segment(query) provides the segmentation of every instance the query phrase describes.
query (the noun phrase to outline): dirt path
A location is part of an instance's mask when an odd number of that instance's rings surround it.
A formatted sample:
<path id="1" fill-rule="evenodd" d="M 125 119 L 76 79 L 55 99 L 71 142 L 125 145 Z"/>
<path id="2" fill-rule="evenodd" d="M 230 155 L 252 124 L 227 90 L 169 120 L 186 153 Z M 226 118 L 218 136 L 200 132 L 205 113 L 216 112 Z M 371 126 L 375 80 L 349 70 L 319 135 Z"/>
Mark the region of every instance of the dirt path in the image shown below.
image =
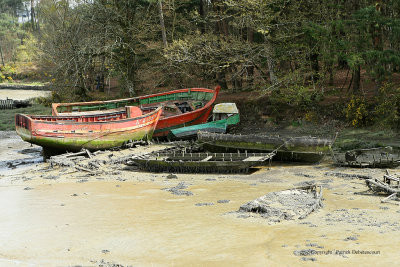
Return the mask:
<path id="1" fill-rule="evenodd" d="M 249 175 L 176 174 L 177 179 L 167 179 L 168 173 L 155 174 L 128 170 L 124 164 L 100 164 L 115 159 L 159 149 L 164 146 L 145 147 L 102 153 L 96 156 L 100 163 L 98 171 L 92 173 L 78 170 L 72 167 L 49 168 L 48 163 L 25 164 L 28 168 L 3 169 L 0 178 L 0 266 L 98 266 L 103 262 L 137 266 L 186 266 L 190 265 L 211 266 L 299 266 L 314 262 L 319 265 L 335 266 L 340 265 L 366 266 L 374 262 L 378 266 L 395 262 L 400 259 L 396 240 L 400 240 L 400 208 L 396 205 L 379 203 L 382 198 L 365 193 L 366 188 L 363 180 L 354 178 L 355 175 L 382 177 L 384 170 L 334 168 L 329 162 L 317 165 L 274 164 L 270 169 L 265 168 Z M 238 210 L 241 205 L 268 193 L 298 186 L 313 180 L 324 186 L 324 207 L 303 220 L 284 221 L 280 223 L 271 223 L 260 218 L 231 213 Z M 32 158 L 37 158 L 34 153 L 20 154 L 22 150 L 29 149 L 30 145 L 19 140 L 12 131 L 0 134 L 1 159 L 16 160 L 27 155 Z M 191 194 L 174 194 L 174 190 L 165 190 L 178 186 Z M 338 172 L 350 174 L 339 176 Z"/>

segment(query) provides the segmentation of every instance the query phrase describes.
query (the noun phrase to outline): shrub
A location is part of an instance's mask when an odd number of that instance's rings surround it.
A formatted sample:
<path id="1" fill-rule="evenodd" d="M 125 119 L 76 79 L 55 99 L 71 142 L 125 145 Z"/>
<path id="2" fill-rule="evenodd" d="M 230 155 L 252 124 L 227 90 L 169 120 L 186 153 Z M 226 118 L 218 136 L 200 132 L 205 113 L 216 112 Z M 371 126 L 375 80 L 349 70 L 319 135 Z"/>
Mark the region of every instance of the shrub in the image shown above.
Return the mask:
<path id="1" fill-rule="evenodd" d="M 395 88 L 393 84 L 388 83 L 383 85 L 383 86 L 379 88 L 378 93 L 375 99 L 376 101 L 376 105 L 374 109 L 374 115 L 373 120 L 375 124 L 379 127 L 385 127 L 396 128 L 398 124 L 399 120 L 399 110 L 400 90 L 399 88 Z"/>
<path id="2" fill-rule="evenodd" d="M 352 96 L 352 97 L 348 104 L 347 105 L 345 112 L 346 119 L 350 122 L 353 127 L 360 127 L 368 125 L 369 121 L 370 121 L 368 109 L 367 111 L 367 105 L 364 98 L 359 96 Z"/>

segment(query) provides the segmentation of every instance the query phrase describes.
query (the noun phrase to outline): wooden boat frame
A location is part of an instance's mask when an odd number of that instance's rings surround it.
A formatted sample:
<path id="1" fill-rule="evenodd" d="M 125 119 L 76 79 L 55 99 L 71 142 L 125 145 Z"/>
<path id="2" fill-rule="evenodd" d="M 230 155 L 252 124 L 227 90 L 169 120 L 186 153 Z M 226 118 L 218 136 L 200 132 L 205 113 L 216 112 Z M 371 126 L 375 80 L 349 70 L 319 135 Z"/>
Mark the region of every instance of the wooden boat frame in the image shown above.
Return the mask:
<path id="1" fill-rule="evenodd" d="M 228 152 L 239 151 L 268 152 L 276 151 L 275 160 L 288 161 L 295 161 L 313 163 L 321 161 L 325 155 L 331 151 L 332 140 L 312 137 L 286 137 L 268 136 L 246 135 L 237 135 L 201 132 L 198 133 L 198 141 L 203 144 L 205 149 L 212 152 Z"/>
<path id="2" fill-rule="evenodd" d="M 174 151 L 172 152 L 156 153 L 140 157 L 136 157 L 132 159 L 139 167 L 140 169 L 155 172 L 168 172 L 191 173 L 247 173 L 251 167 L 265 165 L 266 160 L 270 163 L 275 153 L 209 153 L 205 152 L 199 153 L 186 153 L 183 151 Z"/>

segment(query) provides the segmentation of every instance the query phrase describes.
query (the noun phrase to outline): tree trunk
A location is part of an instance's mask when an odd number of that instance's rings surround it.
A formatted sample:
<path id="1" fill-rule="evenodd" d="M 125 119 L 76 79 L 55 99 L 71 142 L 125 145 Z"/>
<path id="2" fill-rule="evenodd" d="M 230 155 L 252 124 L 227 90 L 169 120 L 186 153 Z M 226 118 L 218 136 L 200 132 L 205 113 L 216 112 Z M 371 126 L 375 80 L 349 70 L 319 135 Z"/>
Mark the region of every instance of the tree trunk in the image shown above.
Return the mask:
<path id="1" fill-rule="evenodd" d="M 312 80 L 315 81 L 319 80 L 319 64 L 318 60 L 319 54 L 317 53 L 312 53 L 310 56 L 311 65 L 312 71 Z"/>
<path id="2" fill-rule="evenodd" d="M 164 20 L 162 4 L 162 0 L 159 0 L 158 3 L 159 13 L 160 21 L 160 25 L 161 29 L 162 37 L 164 48 L 167 48 L 168 46 L 166 34 L 166 30 Z"/>
<path id="3" fill-rule="evenodd" d="M 249 87 L 252 87 L 254 84 L 254 66 L 252 65 L 247 67 L 247 76 L 248 74 L 247 82 Z M 253 29 L 248 27 L 247 30 L 247 41 L 250 43 L 252 43 L 254 39 L 254 33 Z"/>
<path id="4" fill-rule="evenodd" d="M 329 61 L 327 68 L 327 70 L 329 74 L 329 82 L 328 82 L 331 87 L 334 83 L 333 67 L 333 64 L 330 62 Z"/>
<path id="5" fill-rule="evenodd" d="M 2 48 L 0 45 L 0 53 L 2 64 L 3 67 L 5 65 L 4 60 Z"/>
<path id="6" fill-rule="evenodd" d="M 31 0 L 31 16 L 32 30 L 34 33 L 35 29 L 35 18 L 34 14 L 35 16 L 34 7 L 34 0 Z"/>
<path id="7" fill-rule="evenodd" d="M 353 71 L 353 75 L 352 82 L 353 80 L 353 85 L 352 89 L 354 94 L 357 94 L 359 92 L 360 86 L 361 75 L 360 70 L 361 69 L 360 66 L 357 66 L 355 70 Z"/>
<path id="8" fill-rule="evenodd" d="M 226 79 L 226 73 L 225 71 L 221 71 L 217 73 L 216 76 L 217 83 L 221 86 L 221 88 L 227 89 L 228 87 Z"/>
<path id="9" fill-rule="evenodd" d="M 204 21 L 206 14 L 205 5 L 204 0 L 200 0 L 199 3 L 199 12 L 200 16 L 203 21 L 201 21 L 200 26 L 201 33 L 203 33 L 203 35 L 206 31 L 205 26 L 206 28 L 206 25 Z"/>
<path id="10" fill-rule="evenodd" d="M 274 85 L 278 83 L 277 75 L 276 77 L 275 70 L 275 63 L 272 52 L 273 51 L 271 42 L 266 38 L 266 50 L 267 62 L 269 70 L 270 80 L 273 85 Z"/>

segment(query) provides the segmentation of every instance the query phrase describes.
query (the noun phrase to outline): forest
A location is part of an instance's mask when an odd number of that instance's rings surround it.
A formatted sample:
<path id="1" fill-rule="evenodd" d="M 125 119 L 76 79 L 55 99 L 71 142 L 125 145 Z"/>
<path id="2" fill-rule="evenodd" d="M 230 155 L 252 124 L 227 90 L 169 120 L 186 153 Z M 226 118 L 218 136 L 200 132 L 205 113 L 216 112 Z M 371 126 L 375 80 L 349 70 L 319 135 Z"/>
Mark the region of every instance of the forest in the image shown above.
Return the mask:
<path id="1" fill-rule="evenodd" d="M 292 0 L 84 0 L 0 0 L 0 80 L 7 83 L 30 82 L 42 82 L 53 91 L 51 101 L 77 101 L 112 98 L 145 94 L 159 90 L 193 87 L 210 87 L 221 85 L 226 100 L 238 99 L 241 111 L 257 114 L 257 119 L 272 123 L 286 119 L 321 123 L 331 120 L 338 120 L 352 127 L 374 126 L 397 129 L 399 124 L 400 92 L 400 0 L 310 0 L 304 1 Z"/>

